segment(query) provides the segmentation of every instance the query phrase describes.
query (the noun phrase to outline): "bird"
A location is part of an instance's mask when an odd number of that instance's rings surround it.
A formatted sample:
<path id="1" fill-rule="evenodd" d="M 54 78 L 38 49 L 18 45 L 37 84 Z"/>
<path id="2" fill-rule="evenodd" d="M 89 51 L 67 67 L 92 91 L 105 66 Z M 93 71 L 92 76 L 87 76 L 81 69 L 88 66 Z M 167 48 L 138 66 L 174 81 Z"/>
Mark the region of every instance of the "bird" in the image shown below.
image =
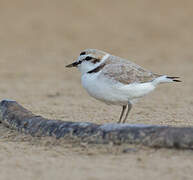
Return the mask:
<path id="1" fill-rule="evenodd" d="M 66 68 L 77 67 L 81 74 L 81 82 L 83 87 L 85 88 L 89 95 L 109 105 L 118 105 L 122 107 L 121 113 L 117 123 L 125 123 L 128 117 L 129 113 L 132 108 L 134 103 L 140 98 L 146 95 L 155 90 L 158 85 L 162 83 L 180 82 L 179 77 L 163 75 L 157 74 L 145 69 L 138 65 L 126 59 L 121 58 L 100 50 L 94 49 L 87 49 L 82 51 L 76 60 L 72 63 L 66 66 Z"/>

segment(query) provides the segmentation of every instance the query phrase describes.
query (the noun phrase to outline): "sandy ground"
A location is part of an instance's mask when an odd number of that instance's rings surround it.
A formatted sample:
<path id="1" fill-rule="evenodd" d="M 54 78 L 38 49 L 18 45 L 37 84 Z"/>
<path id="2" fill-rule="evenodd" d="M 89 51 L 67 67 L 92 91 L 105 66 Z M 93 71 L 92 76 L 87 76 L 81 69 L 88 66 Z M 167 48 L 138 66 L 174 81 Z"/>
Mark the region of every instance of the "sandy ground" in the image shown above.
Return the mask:
<path id="1" fill-rule="evenodd" d="M 193 125 L 193 5 L 191 1 L 165 0 L 138 0 L 120 1 L 110 0 L 106 1 L 98 0 L 47 1 L 41 0 L 28 1 L 20 0 L 0 0 L 0 95 L 1 99 L 14 99 L 30 110 L 45 117 L 73 121 L 86 121 L 98 123 L 116 122 L 122 108 L 114 106 L 108 106 L 89 97 L 80 84 L 80 73 L 75 69 L 65 69 L 65 65 L 73 61 L 84 48 L 97 48 L 131 60 L 155 72 L 175 76 L 180 76 L 184 83 L 161 85 L 157 90 L 137 103 L 132 110 L 128 122 L 134 123 L 188 126 Z M 104 179 L 167 179 L 184 180 L 193 178 L 193 152 L 189 150 L 148 149 L 144 147 L 124 145 L 120 146 L 108 145 L 91 145 L 48 138 L 38 139 L 12 131 L 0 125 L 0 179 L 6 180 L 13 179 L 25 180 L 40 179 L 85 179 L 93 180 Z M 132 148 L 128 153 L 122 153 L 126 148 Z"/>

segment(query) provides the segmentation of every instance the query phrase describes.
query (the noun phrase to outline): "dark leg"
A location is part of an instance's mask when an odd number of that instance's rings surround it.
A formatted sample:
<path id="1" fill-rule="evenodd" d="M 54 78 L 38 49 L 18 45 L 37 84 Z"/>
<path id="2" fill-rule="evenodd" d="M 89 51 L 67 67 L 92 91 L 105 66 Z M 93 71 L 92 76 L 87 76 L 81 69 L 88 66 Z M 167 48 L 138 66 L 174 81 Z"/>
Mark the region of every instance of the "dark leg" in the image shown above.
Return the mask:
<path id="1" fill-rule="evenodd" d="M 130 111 L 132 107 L 132 105 L 129 101 L 128 103 L 128 107 L 124 120 L 123 119 L 122 123 L 125 123 L 126 120 Z"/>
<path id="2" fill-rule="evenodd" d="M 122 108 L 122 110 L 118 123 L 121 123 L 122 118 L 124 113 L 127 106 L 128 105 L 124 105 Z"/>

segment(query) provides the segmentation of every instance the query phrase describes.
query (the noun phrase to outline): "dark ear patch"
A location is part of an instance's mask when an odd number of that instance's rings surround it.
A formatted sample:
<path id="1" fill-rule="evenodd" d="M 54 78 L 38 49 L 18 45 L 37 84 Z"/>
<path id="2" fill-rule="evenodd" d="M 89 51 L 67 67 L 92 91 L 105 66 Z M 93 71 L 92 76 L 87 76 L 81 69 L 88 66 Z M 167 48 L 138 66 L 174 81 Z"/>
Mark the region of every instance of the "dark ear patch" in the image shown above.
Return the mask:
<path id="1" fill-rule="evenodd" d="M 101 59 L 96 59 L 96 57 L 92 62 L 95 64 L 101 61 L 99 60 Z"/>
<path id="2" fill-rule="evenodd" d="M 84 59 L 88 61 L 94 58 L 91 58 L 93 57 L 88 56 Z"/>
<path id="3" fill-rule="evenodd" d="M 87 53 L 85 52 L 81 52 L 80 55 L 81 57 L 81 55 L 85 55 Z"/>

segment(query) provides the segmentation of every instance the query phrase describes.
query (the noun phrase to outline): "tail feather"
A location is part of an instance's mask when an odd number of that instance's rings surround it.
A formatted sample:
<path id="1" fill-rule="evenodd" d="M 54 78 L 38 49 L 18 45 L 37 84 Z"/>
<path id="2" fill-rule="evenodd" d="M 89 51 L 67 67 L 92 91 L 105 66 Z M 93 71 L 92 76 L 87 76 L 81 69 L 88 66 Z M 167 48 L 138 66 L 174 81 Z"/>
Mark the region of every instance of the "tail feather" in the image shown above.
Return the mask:
<path id="1" fill-rule="evenodd" d="M 160 76 L 155 79 L 152 81 L 154 85 L 156 85 L 162 83 L 178 82 L 182 82 L 181 81 L 177 79 L 180 77 L 172 77 L 164 75 L 162 76 Z"/>
<path id="2" fill-rule="evenodd" d="M 175 82 L 183 82 L 181 80 L 177 80 L 181 77 L 172 77 L 168 76 L 165 78 L 171 79 Z"/>

